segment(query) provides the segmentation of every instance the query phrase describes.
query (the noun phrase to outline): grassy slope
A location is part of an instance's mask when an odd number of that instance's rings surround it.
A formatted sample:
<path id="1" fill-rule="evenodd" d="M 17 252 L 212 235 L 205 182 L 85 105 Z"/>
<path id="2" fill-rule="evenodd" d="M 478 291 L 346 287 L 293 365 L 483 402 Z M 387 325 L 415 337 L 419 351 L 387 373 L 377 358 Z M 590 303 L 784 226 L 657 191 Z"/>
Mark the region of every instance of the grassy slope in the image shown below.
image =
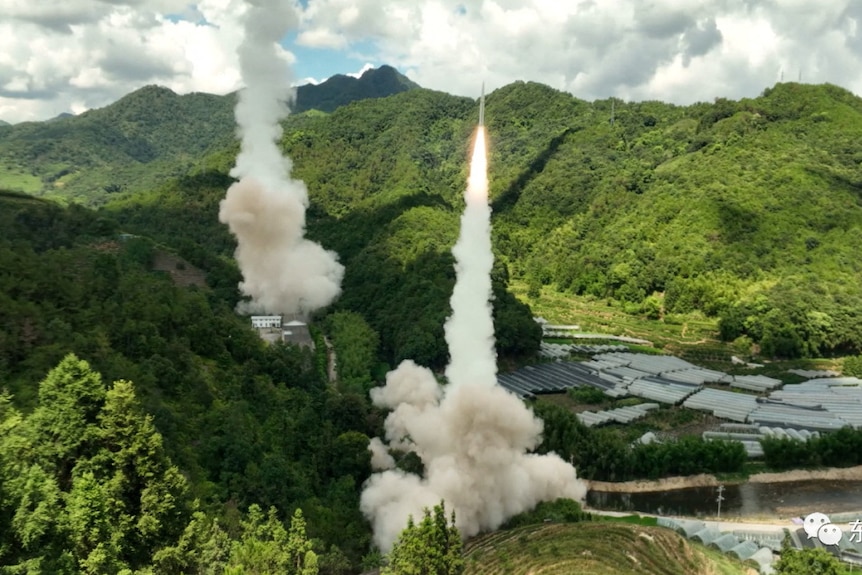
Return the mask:
<path id="1" fill-rule="evenodd" d="M 533 252 L 520 264 L 540 270 L 560 285 L 589 289 L 596 277 L 619 276 L 614 283 L 649 289 L 649 279 L 662 280 L 667 273 L 688 276 L 723 268 L 754 278 L 760 270 L 790 273 L 801 265 L 811 270 L 859 272 L 859 262 L 849 256 L 858 250 L 862 210 L 857 203 L 862 177 L 858 156 L 847 143 L 862 135 L 861 102 L 832 87 L 780 85 L 765 97 L 734 103 L 733 115 L 710 124 L 699 107 L 679 108 L 654 103 L 651 115 L 631 104 L 631 128 L 595 121 L 601 113 L 596 104 L 570 123 L 577 130 L 564 140 L 551 156 L 543 170 L 527 180 L 516 202 L 499 216 L 507 224 L 498 231 L 514 250 Z M 509 224 L 540 222 L 544 229 L 510 230 Z M 649 115 L 656 121 L 652 126 L 643 125 Z M 559 252 L 570 252 L 571 258 L 559 258 Z"/>
<path id="2" fill-rule="evenodd" d="M 166 181 L 184 176 L 199 159 L 213 151 L 230 147 L 235 135 L 234 107 L 237 94 L 223 96 L 200 93 L 178 95 L 164 87 L 148 86 L 129 94 L 109 106 L 88 111 L 78 116 L 61 117 L 47 122 L 28 122 L 13 126 L 0 126 L 0 188 L 33 193 L 64 202 L 70 201 L 98 205 L 121 192 L 139 192 L 151 189 Z M 367 71 L 361 78 L 337 77 L 319 85 L 301 87 L 295 107 L 298 111 L 323 110 L 328 112 L 357 99 L 378 98 L 418 87 L 390 66 Z"/>
<path id="3" fill-rule="evenodd" d="M 29 122 L 6 128 L 0 146 L 0 187 L 34 192 L 64 202 L 102 203 L 112 193 L 144 189 L 185 173 L 194 161 L 215 145 L 221 146 L 230 141 L 234 131 L 232 112 L 234 97 L 196 93 L 180 96 L 165 88 L 149 86 L 129 94 L 109 107 L 91 110 L 80 115 L 47 122 Z"/>
<path id="4" fill-rule="evenodd" d="M 466 575 L 493 575 L 509 573 L 540 573 L 549 575 L 576 573 L 580 575 L 740 575 L 750 573 L 741 562 L 689 542 L 673 532 L 663 528 L 605 522 L 571 524 L 546 524 L 499 532 L 480 537 L 469 542 L 466 549 Z"/>
<path id="5" fill-rule="evenodd" d="M 524 298 L 543 316 L 571 316 L 565 323 L 596 324 L 596 329 L 647 337 L 675 352 L 697 346 L 703 359 L 728 358 L 727 346 L 719 345 L 717 317 L 739 303 L 755 306 L 750 331 L 757 344 L 765 333 L 775 342 L 794 329 L 813 343 L 809 348 L 848 353 L 862 347 L 859 279 L 862 248 L 862 156 L 852 144 L 862 135 L 862 100 L 837 87 L 779 84 L 756 99 L 681 107 L 655 102 L 618 104 L 613 127 L 609 124 L 610 101 L 585 102 L 537 83 L 515 83 L 488 95 L 491 194 L 495 253 L 524 297 L 544 284 L 541 299 Z M 311 205 L 308 215 L 309 234 L 349 262 L 363 254 L 405 266 L 425 255 L 447 253 L 456 236 L 477 102 L 419 88 L 384 99 L 357 101 L 328 114 L 303 114 L 287 119 L 281 144 L 294 163 L 293 175 L 307 183 Z M 196 235 L 228 243 L 215 215 L 236 150 L 230 146 L 196 162 L 203 176 L 174 183 L 115 205 L 125 223 L 157 221 L 187 230 L 206 224 L 218 229 Z M 663 323 L 643 322 L 632 315 L 648 308 L 662 306 Z M 608 298 L 628 303 L 607 308 Z M 596 300 L 574 298 L 587 293 Z"/>

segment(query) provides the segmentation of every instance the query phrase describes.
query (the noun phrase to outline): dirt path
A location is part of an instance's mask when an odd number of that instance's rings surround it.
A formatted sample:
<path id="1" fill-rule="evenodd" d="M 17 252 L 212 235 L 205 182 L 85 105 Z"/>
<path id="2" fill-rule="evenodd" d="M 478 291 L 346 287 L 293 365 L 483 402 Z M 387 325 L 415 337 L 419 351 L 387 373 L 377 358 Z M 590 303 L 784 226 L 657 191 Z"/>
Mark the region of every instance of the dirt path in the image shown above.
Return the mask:
<path id="1" fill-rule="evenodd" d="M 711 474 L 701 474 L 692 476 L 663 478 L 658 480 L 640 480 L 620 482 L 587 481 L 589 490 L 608 492 L 627 492 L 634 493 L 662 491 L 694 487 L 718 486 L 720 482 Z"/>
<path id="2" fill-rule="evenodd" d="M 694 487 L 708 487 L 730 482 L 721 482 L 713 475 L 707 474 L 693 475 L 695 476 L 665 478 L 653 481 L 645 480 L 617 482 L 587 481 L 589 490 L 609 492 L 652 492 Z M 862 480 L 862 466 L 846 468 L 833 468 L 818 470 L 794 470 L 776 473 L 759 473 L 750 476 L 747 481 L 751 483 L 776 483 L 817 479 L 822 480 Z"/>
<path id="3" fill-rule="evenodd" d="M 748 481 L 752 483 L 773 483 L 793 481 L 816 480 L 862 480 L 862 466 L 858 466 L 847 468 L 832 468 L 820 470 L 795 470 L 778 473 L 759 473 L 751 476 Z"/>
<path id="4" fill-rule="evenodd" d="M 329 382 L 334 384 L 337 380 L 337 359 L 334 347 L 326 336 L 324 336 L 324 343 L 326 347 L 327 357 L 327 373 Z"/>

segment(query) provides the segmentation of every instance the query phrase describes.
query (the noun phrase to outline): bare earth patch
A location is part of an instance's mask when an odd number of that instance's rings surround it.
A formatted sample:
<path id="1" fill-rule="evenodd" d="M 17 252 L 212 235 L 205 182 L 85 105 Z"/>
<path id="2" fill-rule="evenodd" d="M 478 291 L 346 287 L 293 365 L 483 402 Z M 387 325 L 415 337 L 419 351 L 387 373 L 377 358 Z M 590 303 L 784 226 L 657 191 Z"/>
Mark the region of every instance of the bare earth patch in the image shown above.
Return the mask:
<path id="1" fill-rule="evenodd" d="M 608 492 L 649 492 L 696 487 L 718 486 L 721 482 L 712 474 L 701 474 L 687 477 L 670 477 L 652 481 L 648 480 L 642 480 L 622 482 L 587 481 L 589 490 Z M 750 476 L 747 482 L 756 483 L 774 483 L 813 480 L 862 480 L 862 466 L 846 468 L 833 468 L 814 470 L 795 470 L 773 473 L 758 473 Z"/>
<path id="2" fill-rule="evenodd" d="M 862 480 L 862 466 L 845 468 L 833 468 L 818 470 L 795 470 L 777 473 L 760 473 L 753 475 L 749 478 L 749 482 L 754 483 L 771 483 L 812 480 Z"/>
<path id="3" fill-rule="evenodd" d="M 720 483 L 712 474 L 699 474 L 699 475 L 680 477 L 671 477 L 654 480 L 639 480 L 620 482 L 587 481 L 589 490 L 608 492 L 628 492 L 633 493 L 661 491 L 694 487 L 716 486 Z"/>
<path id="4" fill-rule="evenodd" d="M 162 251 L 157 251 L 154 256 L 152 266 L 152 270 L 167 272 L 175 284 L 182 287 L 196 286 L 202 288 L 206 288 L 206 273 L 178 256 Z"/>

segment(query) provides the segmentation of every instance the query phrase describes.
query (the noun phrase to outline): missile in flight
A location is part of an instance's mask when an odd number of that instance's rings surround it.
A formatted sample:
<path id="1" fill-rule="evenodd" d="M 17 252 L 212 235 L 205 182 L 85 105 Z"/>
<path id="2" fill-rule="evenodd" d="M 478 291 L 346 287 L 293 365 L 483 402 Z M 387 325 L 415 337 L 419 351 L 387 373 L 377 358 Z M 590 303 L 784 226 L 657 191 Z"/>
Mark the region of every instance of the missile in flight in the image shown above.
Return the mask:
<path id="1" fill-rule="evenodd" d="M 482 84 L 480 100 L 479 117 L 479 126 L 484 126 L 484 108 L 485 104 L 484 93 L 484 81 Z"/>

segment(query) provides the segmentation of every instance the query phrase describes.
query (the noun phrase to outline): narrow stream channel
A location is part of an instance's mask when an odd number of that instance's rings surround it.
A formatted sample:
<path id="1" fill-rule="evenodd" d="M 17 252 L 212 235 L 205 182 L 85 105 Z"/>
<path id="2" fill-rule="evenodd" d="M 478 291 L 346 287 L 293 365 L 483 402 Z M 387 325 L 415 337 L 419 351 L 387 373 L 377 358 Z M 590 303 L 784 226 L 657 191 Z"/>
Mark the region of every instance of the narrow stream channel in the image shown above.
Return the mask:
<path id="1" fill-rule="evenodd" d="M 780 518 L 803 517 L 809 513 L 816 511 L 828 514 L 837 513 L 859 512 L 862 519 L 862 481 L 806 481 L 771 483 L 747 483 L 725 486 L 721 506 L 721 517 L 771 517 Z M 636 493 L 625 493 L 590 491 L 587 496 L 586 505 L 597 509 L 621 511 L 634 511 L 662 515 L 701 516 L 715 516 L 717 511 L 717 487 L 695 487 L 654 492 Z"/>

